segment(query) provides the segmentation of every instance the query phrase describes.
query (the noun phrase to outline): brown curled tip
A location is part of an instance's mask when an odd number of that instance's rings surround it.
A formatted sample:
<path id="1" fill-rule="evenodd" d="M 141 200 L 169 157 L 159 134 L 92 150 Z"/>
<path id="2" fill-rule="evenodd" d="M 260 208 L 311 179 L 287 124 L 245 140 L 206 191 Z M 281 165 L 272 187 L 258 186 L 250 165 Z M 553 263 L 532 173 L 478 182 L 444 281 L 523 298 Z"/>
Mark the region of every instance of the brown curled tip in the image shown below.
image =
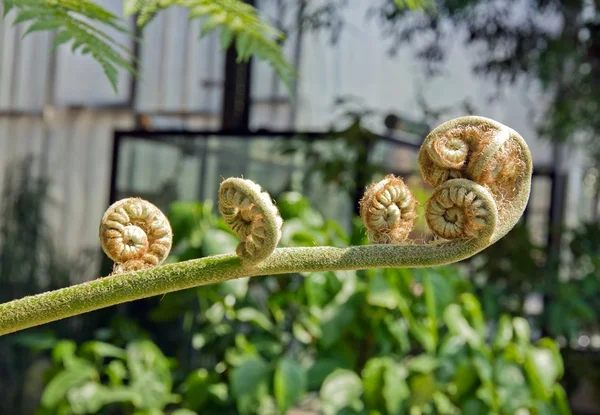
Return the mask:
<path id="1" fill-rule="evenodd" d="M 419 163 L 424 181 L 436 187 L 457 179 L 465 179 L 483 187 L 492 195 L 497 208 L 498 226 L 493 241 L 506 234 L 514 225 L 525 209 L 530 192 L 532 169 L 531 156 L 526 143 L 516 131 L 496 121 L 484 117 L 474 116 L 466 116 L 447 121 L 434 129 L 425 139 L 419 153 Z M 430 226 L 436 225 L 438 234 L 443 237 L 458 232 L 463 223 L 460 218 L 456 218 L 457 225 L 447 224 L 442 227 L 442 221 L 451 218 L 453 212 L 459 212 L 454 208 L 445 218 L 435 217 L 430 214 L 426 217 Z M 435 211 L 439 210 L 440 203 L 433 201 L 429 205 Z M 473 219 L 469 224 L 474 224 L 480 220 Z M 467 229 L 466 238 L 472 232 Z M 465 211 L 467 215 L 473 213 Z"/>
<path id="2" fill-rule="evenodd" d="M 426 220 L 429 227 L 434 234 L 445 239 L 476 238 L 483 229 L 495 226 L 495 206 L 492 195 L 483 187 L 469 180 L 463 179 L 455 179 L 447 182 L 437 188 L 429 199 L 426 206 Z"/>
<path id="3" fill-rule="evenodd" d="M 401 178 L 389 175 L 382 180 L 369 186 L 360 202 L 360 215 L 367 230 L 367 236 L 372 243 L 385 244 L 401 243 L 406 239 L 413 228 L 416 217 L 416 201 L 413 194 Z"/>
<path id="4" fill-rule="evenodd" d="M 115 273 L 134 271 L 160 265 L 167 257 L 170 251 L 172 243 L 172 230 L 169 222 L 165 215 L 155 206 L 149 202 L 139 198 L 127 198 L 119 201 L 110 206 L 104 214 L 100 227 L 99 234 L 102 247 L 104 251 L 115 263 Z"/>

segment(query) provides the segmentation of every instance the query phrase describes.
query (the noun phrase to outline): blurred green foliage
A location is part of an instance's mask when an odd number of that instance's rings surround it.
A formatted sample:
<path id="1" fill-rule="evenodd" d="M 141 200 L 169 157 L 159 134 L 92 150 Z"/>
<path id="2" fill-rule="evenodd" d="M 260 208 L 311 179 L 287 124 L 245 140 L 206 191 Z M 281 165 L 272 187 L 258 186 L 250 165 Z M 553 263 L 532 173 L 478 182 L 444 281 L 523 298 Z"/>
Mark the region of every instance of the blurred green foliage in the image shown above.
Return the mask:
<path id="1" fill-rule="evenodd" d="M 490 318 L 497 318 L 502 313 L 519 316 L 529 314 L 533 325 L 544 334 L 556 338 L 560 336 L 569 342 L 575 342 L 583 332 L 599 332 L 598 319 L 600 312 L 600 304 L 596 294 L 600 289 L 600 282 L 597 271 L 600 264 L 600 223 L 587 223 L 576 229 L 563 235 L 570 241 L 561 252 L 560 257 L 549 257 L 545 248 L 535 245 L 526 227 L 522 224 L 513 229 L 509 235 L 487 249 L 473 262 L 471 271 L 475 284 L 475 291 L 482 302 L 487 314 Z M 539 296 L 541 309 L 532 311 L 527 309 L 528 298 L 533 292 Z"/>
<path id="2" fill-rule="evenodd" d="M 557 382 L 564 372 L 558 344 L 545 338 L 532 345 L 529 325 L 524 319 L 502 316 L 494 331 L 486 320 L 470 284 L 452 267 L 416 270 L 396 269 L 309 273 L 236 280 L 165 295 L 150 312 L 154 338 L 130 320 L 119 318 L 110 327 L 98 330 L 95 339 L 77 346 L 69 340 L 46 342 L 52 350 L 52 365 L 39 414 L 156 414 L 281 414 L 293 407 L 316 407 L 324 414 L 513 414 L 519 411 L 534 414 L 570 414 L 564 391 Z M 176 238 L 172 262 L 233 251 L 237 241 L 209 204 L 175 202 L 169 214 Z M 285 221 L 282 242 L 284 246 L 341 245 L 366 243 L 359 221 L 347 236 L 335 222 L 324 220 L 299 193 L 286 193 L 280 197 L 277 204 Z M 160 346 L 176 359 L 166 358 L 156 344 Z"/>

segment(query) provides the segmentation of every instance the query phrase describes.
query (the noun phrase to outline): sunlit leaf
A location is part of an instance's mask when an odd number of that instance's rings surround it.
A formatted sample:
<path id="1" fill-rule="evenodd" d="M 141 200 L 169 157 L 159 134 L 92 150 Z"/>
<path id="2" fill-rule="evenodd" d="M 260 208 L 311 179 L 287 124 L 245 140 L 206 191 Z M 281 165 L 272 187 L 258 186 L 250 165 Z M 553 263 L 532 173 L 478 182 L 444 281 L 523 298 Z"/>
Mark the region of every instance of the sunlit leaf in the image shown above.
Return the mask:
<path id="1" fill-rule="evenodd" d="M 437 368 L 439 364 L 438 360 L 434 357 L 429 355 L 424 354 L 419 356 L 412 358 L 408 361 L 406 365 L 409 370 L 413 372 L 423 373 L 425 374 L 433 372 Z"/>
<path id="2" fill-rule="evenodd" d="M 343 369 L 337 369 L 326 378 L 320 391 L 320 396 L 322 404 L 323 415 L 337 415 L 339 411 L 345 408 L 350 408 L 359 410 L 363 407 L 361 397 L 363 390 L 362 382 L 357 374 L 352 371 Z"/>
<path id="3" fill-rule="evenodd" d="M 42 405 L 47 408 L 54 408 L 60 401 L 66 397 L 68 391 L 72 388 L 81 385 L 86 382 L 98 378 L 98 374 L 96 370 L 91 364 L 85 365 L 82 364 L 70 369 L 61 372 L 53 378 L 48 384 L 42 396 L 41 401 Z"/>
<path id="4" fill-rule="evenodd" d="M 274 329 L 273 324 L 267 316 L 258 310 L 254 308 L 249 307 L 245 307 L 237 310 L 237 318 L 239 321 L 252 323 L 266 331 L 273 331 Z"/>
<path id="5" fill-rule="evenodd" d="M 300 397 L 302 397 L 305 392 L 307 384 L 307 379 L 306 374 L 302 368 L 293 360 L 284 358 L 278 362 L 274 376 L 274 393 L 280 413 L 283 413 L 297 402 Z"/>
<path id="6" fill-rule="evenodd" d="M 117 387 L 110 387 L 94 382 L 88 382 L 80 386 L 76 387 L 70 389 L 67 395 L 72 411 L 76 414 L 89 414 L 96 413 L 105 406 L 114 403 L 129 402 L 137 406 L 141 406 L 141 396 L 137 393 L 129 388 L 121 386 Z"/>
<path id="7" fill-rule="evenodd" d="M 202 409 L 209 396 L 209 387 L 211 383 L 209 377 L 209 372 L 205 369 L 197 369 L 188 374 L 183 383 L 183 394 L 186 404 L 192 409 L 198 411 Z"/>
<path id="8" fill-rule="evenodd" d="M 499 349 L 503 349 L 509 344 L 512 339 L 513 335 L 513 326 L 510 317 L 506 315 L 502 315 L 498 322 L 498 326 L 495 337 L 494 342 L 494 348 Z"/>
<path id="9" fill-rule="evenodd" d="M 409 385 L 411 392 L 410 401 L 412 405 L 421 405 L 431 400 L 436 389 L 435 378 L 434 374 L 420 374 L 413 376 L 409 379 Z"/>
<path id="10" fill-rule="evenodd" d="M 381 274 L 377 274 L 370 280 L 369 284 L 367 298 L 367 302 L 372 305 L 385 308 L 392 309 L 396 308 L 398 305 L 397 295 L 395 291 L 387 282 Z"/>
<path id="11" fill-rule="evenodd" d="M 324 358 L 318 358 L 310 368 L 307 373 L 308 384 L 308 388 L 312 390 L 313 389 L 320 388 L 325 378 L 337 369 L 344 368 L 344 364 L 341 361 L 331 358 L 322 357 Z"/>
<path id="12" fill-rule="evenodd" d="M 252 394 L 265 382 L 267 382 L 272 372 L 272 368 L 262 360 L 256 359 L 246 361 L 246 362 L 233 370 L 231 380 L 231 389 L 234 396 L 239 397 Z"/>

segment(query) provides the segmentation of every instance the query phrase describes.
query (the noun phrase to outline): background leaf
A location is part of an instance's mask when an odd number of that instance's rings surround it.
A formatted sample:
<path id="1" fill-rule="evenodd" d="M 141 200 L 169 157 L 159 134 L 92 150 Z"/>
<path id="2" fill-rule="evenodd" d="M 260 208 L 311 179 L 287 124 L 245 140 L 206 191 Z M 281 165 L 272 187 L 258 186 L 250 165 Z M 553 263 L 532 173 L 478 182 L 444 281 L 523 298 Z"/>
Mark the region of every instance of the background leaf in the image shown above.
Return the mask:
<path id="1" fill-rule="evenodd" d="M 363 390 L 362 382 L 356 373 L 349 370 L 341 369 L 337 369 L 326 378 L 320 391 L 320 396 L 323 408 L 324 415 L 335 415 L 344 408 L 361 409 L 362 405 L 360 400 Z"/>
<path id="2" fill-rule="evenodd" d="M 276 368 L 274 378 L 274 393 L 280 413 L 283 413 L 297 402 L 299 398 L 303 396 L 306 390 L 307 382 L 306 374 L 302 368 L 293 360 L 285 358 L 280 360 Z"/>

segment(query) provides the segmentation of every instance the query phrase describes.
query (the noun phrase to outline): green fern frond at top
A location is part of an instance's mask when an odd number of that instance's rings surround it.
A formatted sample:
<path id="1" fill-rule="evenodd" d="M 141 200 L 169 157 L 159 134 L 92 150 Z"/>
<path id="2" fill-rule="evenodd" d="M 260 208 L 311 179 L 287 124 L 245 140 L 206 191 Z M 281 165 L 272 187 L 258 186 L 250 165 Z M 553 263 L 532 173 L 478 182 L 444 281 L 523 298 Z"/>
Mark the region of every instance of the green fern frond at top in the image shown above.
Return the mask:
<path id="1" fill-rule="evenodd" d="M 124 69 L 135 75 L 135 69 L 132 63 L 135 58 L 127 48 L 105 33 L 103 29 L 111 28 L 123 33 L 129 32 L 121 23 L 118 17 L 90 0 L 4 0 L 4 15 L 15 9 L 17 14 L 15 24 L 30 22 L 26 34 L 37 31 L 50 30 L 57 30 L 52 50 L 58 46 L 72 41 L 72 51 L 90 55 L 100 63 L 114 90 L 117 91 L 118 69 Z M 234 41 L 240 62 L 247 60 L 251 55 L 255 55 L 269 63 L 290 91 L 295 73 L 283 55 L 279 42 L 283 39 L 283 35 L 263 21 L 254 7 L 239 0 L 124 0 L 124 11 L 126 16 L 137 14 L 136 24 L 140 27 L 145 26 L 159 10 L 174 6 L 181 6 L 190 9 L 190 19 L 203 18 L 202 35 L 217 29 L 221 29 L 221 46 L 227 49 Z M 399 7 L 420 8 L 433 4 L 433 0 L 394 0 Z"/>
<path id="2" fill-rule="evenodd" d="M 36 31 L 53 30 L 58 30 L 52 46 L 52 50 L 61 45 L 72 41 L 72 51 L 90 55 L 101 65 L 115 92 L 117 91 L 118 68 L 124 69 L 134 74 L 135 70 L 131 63 L 133 57 L 126 46 L 119 43 L 97 27 L 109 27 L 123 33 L 128 33 L 127 29 L 120 24 L 118 17 L 95 3 L 84 0 L 4 0 L 4 15 L 8 14 L 13 8 L 18 13 L 13 24 L 30 23 L 25 35 Z"/>
<path id="3" fill-rule="evenodd" d="M 407 8 L 412 10 L 421 9 L 435 9 L 435 4 L 433 0 L 394 0 L 394 2 L 398 8 L 402 9 Z"/>
<path id="4" fill-rule="evenodd" d="M 125 16 L 131 16 L 137 14 L 136 23 L 141 29 L 149 23 L 159 10 L 176 4 L 176 1 L 168 0 L 124 0 L 123 7 Z"/>
<path id="5" fill-rule="evenodd" d="M 180 6 L 188 8 L 190 19 L 203 18 L 202 29 L 202 35 L 217 29 L 221 29 L 221 46 L 227 49 L 234 41 L 240 62 L 245 61 L 253 54 L 270 64 L 290 91 L 295 72 L 283 56 L 283 52 L 277 41 L 283 39 L 283 34 L 270 26 L 262 20 L 254 7 L 239 0 L 127 0 L 124 4 L 125 15 L 137 14 L 137 23 L 141 28 L 148 23 L 159 10 L 172 6 Z"/>

